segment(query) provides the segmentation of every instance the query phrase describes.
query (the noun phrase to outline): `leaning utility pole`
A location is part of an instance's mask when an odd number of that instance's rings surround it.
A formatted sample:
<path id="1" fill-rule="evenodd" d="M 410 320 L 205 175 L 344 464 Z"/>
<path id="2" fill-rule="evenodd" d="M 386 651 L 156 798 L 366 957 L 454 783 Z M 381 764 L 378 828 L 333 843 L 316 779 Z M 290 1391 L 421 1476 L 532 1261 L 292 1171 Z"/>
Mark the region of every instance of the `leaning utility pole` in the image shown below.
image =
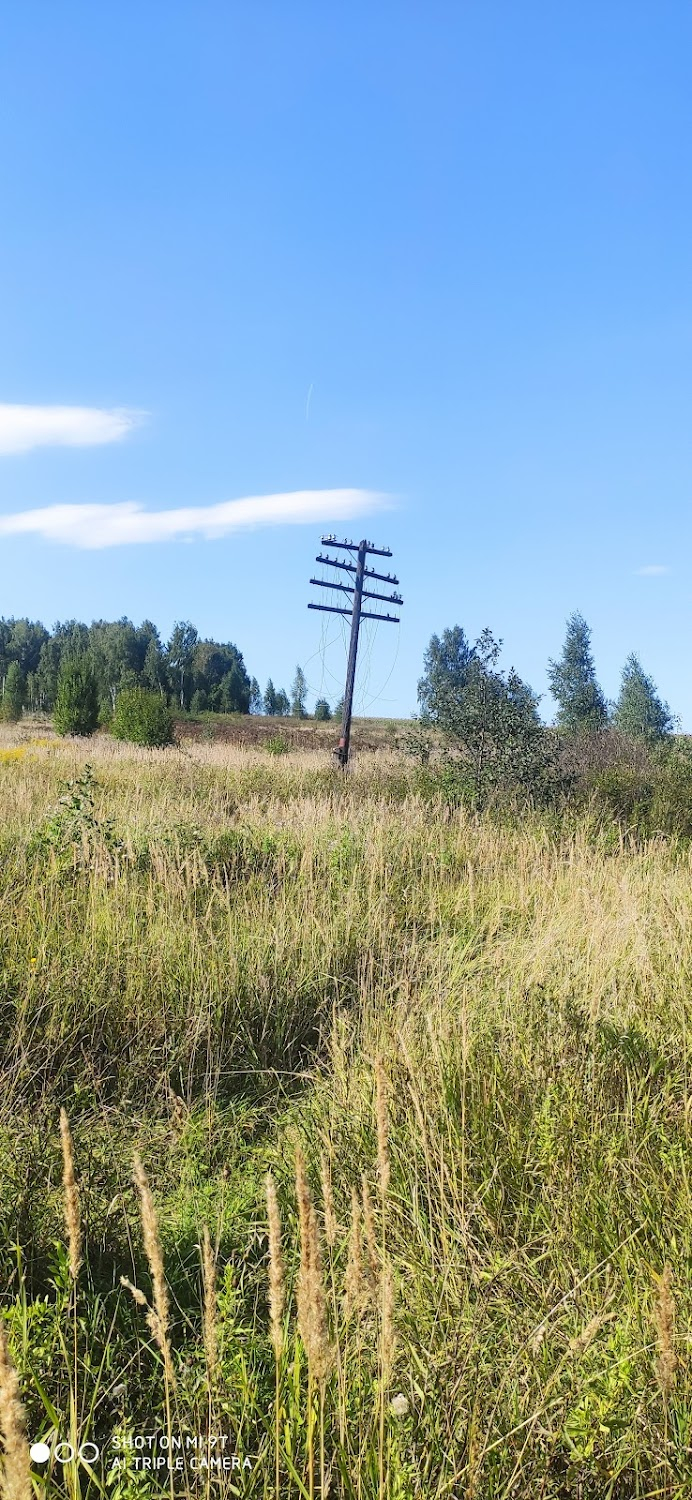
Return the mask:
<path id="1" fill-rule="evenodd" d="M 355 564 L 319 554 L 315 560 L 319 563 L 355 575 L 353 584 L 338 583 L 329 578 L 311 578 L 310 584 L 339 591 L 352 597 L 350 608 L 309 603 L 308 608 L 335 613 L 352 618 L 340 741 L 335 753 L 340 765 L 345 769 L 349 756 L 352 709 L 360 624 L 361 618 L 373 619 L 388 623 L 399 623 L 399 618 L 392 615 L 362 611 L 363 599 L 373 599 L 402 606 L 404 600 L 396 592 L 389 595 L 371 592 L 364 588 L 364 583 L 371 579 L 397 586 L 399 581 L 395 576 L 378 573 L 366 566 L 367 555 L 392 557 L 390 549 L 376 547 L 366 539 L 356 543 L 349 541 L 337 541 L 333 535 L 321 537 L 322 546 L 341 548 L 358 556 Z"/>

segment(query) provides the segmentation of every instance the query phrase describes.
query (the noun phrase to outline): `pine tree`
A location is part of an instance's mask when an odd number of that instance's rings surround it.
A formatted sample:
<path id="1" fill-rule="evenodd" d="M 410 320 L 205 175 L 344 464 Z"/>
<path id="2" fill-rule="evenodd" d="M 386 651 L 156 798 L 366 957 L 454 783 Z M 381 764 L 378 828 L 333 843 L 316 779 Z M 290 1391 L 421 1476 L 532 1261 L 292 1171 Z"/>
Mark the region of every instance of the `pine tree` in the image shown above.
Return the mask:
<path id="1" fill-rule="evenodd" d="M 624 666 L 619 697 L 615 709 L 613 721 L 616 727 L 624 733 L 653 742 L 660 741 L 671 733 L 674 721 L 669 707 L 658 695 L 654 682 L 643 670 L 636 654 L 631 652 Z"/>
<path id="2" fill-rule="evenodd" d="M 314 715 L 315 721 L 325 722 L 330 721 L 332 717 L 331 709 L 327 700 L 323 698 L 318 698 L 315 704 Z"/>
<path id="3" fill-rule="evenodd" d="M 266 716 L 274 716 L 277 712 L 277 695 L 271 678 L 268 678 L 263 700 L 264 712 Z"/>
<path id="4" fill-rule="evenodd" d="M 300 718 L 305 718 L 308 716 L 305 702 L 307 694 L 307 682 L 301 667 L 298 664 L 291 690 L 291 712 L 293 716 Z"/>
<path id="5" fill-rule="evenodd" d="M 250 684 L 249 710 L 251 714 L 256 715 L 261 714 L 263 710 L 263 703 L 262 694 L 257 680 L 253 677 Z"/>
<path id="6" fill-rule="evenodd" d="M 99 709 L 98 682 L 90 660 L 86 655 L 67 655 L 60 664 L 54 712 L 54 726 L 59 735 L 91 735 L 98 725 Z"/>
<path id="7" fill-rule="evenodd" d="M 21 717 L 26 695 L 26 686 L 17 661 L 11 661 L 7 670 L 1 707 L 1 716 L 6 721 L 17 722 Z"/>
<path id="8" fill-rule="evenodd" d="M 460 717 L 464 717 L 464 703 L 471 665 L 475 658 L 475 654 L 460 625 L 444 630 L 441 638 L 433 634 L 424 656 L 424 675 L 418 683 L 418 695 L 422 720 L 434 722 L 444 728 L 455 728 Z"/>
<path id="9" fill-rule="evenodd" d="M 569 732 L 583 731 L 592 732 L 605 728 L 609 719 L 606 701 L 597 680 L 590 644 L 591 631 L 579 612 L 575 612 L 568 618 L 566 639 L 559 662 L 548 661 L 548 677 L 552 693 L 560 706 L 556 721 L 559 727 Z"/>

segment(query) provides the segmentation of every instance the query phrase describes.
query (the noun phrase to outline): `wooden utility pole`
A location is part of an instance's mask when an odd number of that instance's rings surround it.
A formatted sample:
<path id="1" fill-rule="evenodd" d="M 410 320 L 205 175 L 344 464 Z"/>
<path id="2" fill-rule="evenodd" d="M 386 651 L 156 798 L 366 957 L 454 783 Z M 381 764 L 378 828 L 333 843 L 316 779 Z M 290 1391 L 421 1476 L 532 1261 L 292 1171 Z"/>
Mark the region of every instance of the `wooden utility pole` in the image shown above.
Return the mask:
<path id="1" fill-rule="evenodd" d="M 404 600 L 396 593 L 386 595 L 369 591 L 363 585 L 371 579 L 398 586 L 398 579 L 393 575 L 378 573 L 366 566 L 367 555 L 392 557 L 391 550 L 384 548 L 378 548 L 365 539 L 359 542 L 339 541 L 331 535 L 322 537 L 322 546 L 341 548 L 357 555 L 356 563 L 343 561 L 319 554 L 315 560 L 319 563 L 355 575 L 353 584 L 336 583 L 332 578 L 311 579 L 310 584 L 335 590 L 350 596 L 351 602 L 349 608 L 309 603 L 308 608 L 339 614 L 351 618 L 351 627 L 340 741 L 335 753 L 342 768 L 346 767 L 349 757 L 352 712 L 360 623 L 362 618 L 379 620 L 386 623 L 399 623 L 399 617 L 364 611 L 361 604 L 364 599 L 373 599 L 402 606 Z"/>

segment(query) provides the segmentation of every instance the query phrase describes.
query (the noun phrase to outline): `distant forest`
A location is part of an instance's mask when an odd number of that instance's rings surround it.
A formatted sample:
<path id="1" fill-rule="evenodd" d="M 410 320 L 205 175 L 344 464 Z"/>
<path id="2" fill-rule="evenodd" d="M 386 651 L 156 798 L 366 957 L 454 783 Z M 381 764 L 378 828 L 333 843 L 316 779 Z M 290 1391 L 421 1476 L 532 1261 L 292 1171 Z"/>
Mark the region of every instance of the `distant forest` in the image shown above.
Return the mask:
<path id="1" fill-rule="evenodd" d="M 99 620 L 88 626 L 75 620 L 56 623 L 51 633 L 40 621 L 1 618 L 0 623 L 0 688 L 3 698 L 9 681 L 29 711 L 53 711 L 61 663 L 66 657 L 87 656 L 95 673 L 104 714 L 112 712 L 120 690 L 138 685 L 159 693 L 182 711 L 261 712 L 265 704 L 257 682 L 248 674 L 241 651 L 232 643 L 202 639 L 190 622 L 177 622 L 168 641 L 164 644 L 155 625 L 149 620 L 136 627 L 127 617 L 114 622 Z"/>

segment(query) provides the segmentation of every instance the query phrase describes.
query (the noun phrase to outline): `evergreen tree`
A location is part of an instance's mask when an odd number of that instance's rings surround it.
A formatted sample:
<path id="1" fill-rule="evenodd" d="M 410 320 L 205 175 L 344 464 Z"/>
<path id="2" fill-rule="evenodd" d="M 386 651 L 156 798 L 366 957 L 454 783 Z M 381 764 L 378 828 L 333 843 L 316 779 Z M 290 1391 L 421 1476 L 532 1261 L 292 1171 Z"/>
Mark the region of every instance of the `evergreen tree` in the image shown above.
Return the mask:
<path id="1" fill-rule="evenodd" d="M 24 618 L 13 621 L 9 644 L 9 656 L 17 662 L 23 679 L 27 677 L 28 673 L 36 671 L 42 646 L 48 638 L 48 632 L 42 624 Z"/>
<path id="2" fill-rule="evenodd" d="M 566 638 L 559 662 L 549 661 L 548 674 L 551 691 L 559 706 L 556 723 L 568 732 L 584 731 L 594 732 L 604 728 L 609 720 L 606 701 L 597 680 L 590 644 L 591 631 L 580 613 L 574 612 L 568 620 Z"/>
<path id="3" fill-rule="evenodd" d="M 280 689 L 276 692 L 275 701 L 275 707 L 274 711 L 276 715 L 282 717 L 289 716 L 291 712 L 291 705 L 287 694 L 284 689 Z"/>
<path id="4" fill-rule="evenodd" d="M 4 691 L 4 686 L 11 657 L 10 650 L 10 643 L 13 629 L 15 622 L 13 618 L 6 620 L 3 616 L 0 620 L 0 691 Z"/>
<path id="5" fill-rule="evenodd" d="M 315 703 L 314 716 L 315 720 L 322 722 L 330 721 L 332 717 L 331 709 L 327 700 L 323 698 L 319 698 Z"/>
<path id="6" fill-rule="evenodd" d="M 210 705 L 222 712 L 247 714 L 249 712 L 250 684 L 247 674 L 242 666 L 235 661 L 230 670 L 225 673 L 218 688 L 213 695 Z"/>
<path id="7" fill-rule="evenodd" d="M 8 667 L 5 679 L 4 692 L 2 698 L 2 718 L 6 721 L 15 722 L 21 718 L 26 694 L 26 685 L 17 661 L 11 661 Z"/>
<path id="8" fill-rule="evenodd" d="M 474 658 L 474 652 L 461 627 L 455 626 L 444 630 L 441 638 L 434 634 L 424 656 L 424 675 L 418 683 L 418 696 L 422 719 L 453 730 L 458 726 L 459 717 L 464 713 L 464 700 L 470 665 Z"/>
<path id="9" fill-rule="evenodd" d="M 291 690 L 291 712 L 293 716 L 300 718 L 307 718 L 306 698 L 308 689 L 306 679 L 301 667 L 298 664 Z"/>
<path id="10" fill-rule="evenodd" d="M 263 704 L 265 716 L 275 716 L 277 712 L 277 695 L 271 678 L 269 678 L 267 684 L 264 695 Z"/>
<path id="11" fill-rule="evenodd" d="M 41 646 L 37 674 L 38 702 L 41 710 L 50 710 L 54 705 L 61 658 L 61 648 L 60 643 L 55 637 L 51 637 Z"/>
<path id="12" fill-rule="evenodd" d="M 99 707 L 98 681 L 90 660 L 85 654 L 77 655 L 69 654 L 63 658 L 60 666 L 54 710 L 54 726 L 59 735 L 91 735 L 98 725 Z"/>
<path id="13" fill-rule="evenodd" d="M 658 695 L 654 682 L 643 670 L 636 654 L 631 653 L 624 666 L 619 697 L 614 712 L 613 721 L 616 727 L 624 733 L 653 742 L 659 741 L 671 733 L 674 721 L 669 707 Z"/>
<path id="14" fill-rule="evenodd" d="M 263 703 L 261 691 L 257 680 L 253 677 L 250 682 L 250 687 L 249 710 L 251 714 L 256 715 L 261 714 L 263 710 Z"/>

